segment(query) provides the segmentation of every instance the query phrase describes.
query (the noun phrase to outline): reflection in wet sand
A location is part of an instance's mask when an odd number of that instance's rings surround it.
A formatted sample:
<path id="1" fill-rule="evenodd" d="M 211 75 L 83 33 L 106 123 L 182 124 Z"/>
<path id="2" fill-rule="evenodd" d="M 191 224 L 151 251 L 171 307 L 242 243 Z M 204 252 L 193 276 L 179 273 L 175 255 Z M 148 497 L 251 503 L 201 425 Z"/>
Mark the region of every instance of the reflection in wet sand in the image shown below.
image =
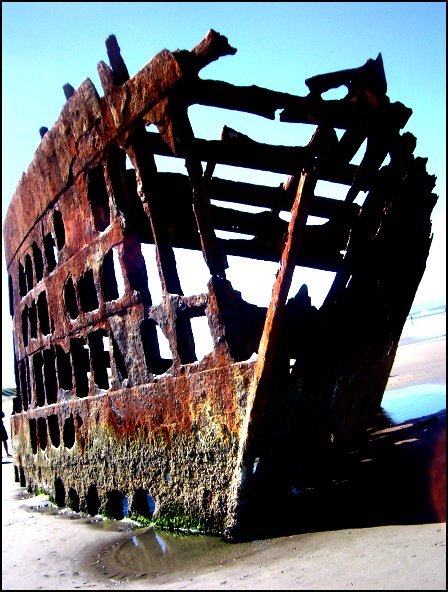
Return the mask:
<path id="1" fill-rule="evenodd" d="M 230 544 L 223 541 L 219 537 L 168 532 L 148 528 L 146 531 L 135 535 L 130 539 L 116 548 L 109 549 L 101 555 L 101 567 L 104 573 L 113 571 L 114 575 L 108 576 L 114 579 L 130 579 L 148 576 L 160 578 L 187 570 L 194 573 L 207 566 L 213 566 L 218 567 L 253 553 L 263 546 L 263 541 L 258 541 L 236 544 Z"/>

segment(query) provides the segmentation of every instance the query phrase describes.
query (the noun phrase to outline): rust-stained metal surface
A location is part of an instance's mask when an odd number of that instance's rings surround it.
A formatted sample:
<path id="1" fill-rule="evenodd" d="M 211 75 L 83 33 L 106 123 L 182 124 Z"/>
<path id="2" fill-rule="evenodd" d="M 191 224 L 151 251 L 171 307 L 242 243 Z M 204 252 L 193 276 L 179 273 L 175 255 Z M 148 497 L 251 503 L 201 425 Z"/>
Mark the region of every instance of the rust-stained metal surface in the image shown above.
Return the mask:
<path id="1" fill-rule="evenodd" d="M 309 96 L 301 97 L 253 86 L 242 87 L 198 77 L 200 70 L 212 61 L 237 52 L 222 35 L 212 31 L 191 51 L 162 51 L 130 78 L 114 35 L 105 41 L 110 65 L 100 62 L 98 69 L 104 93 L 102 98 L 88 78 L 78 89 L 64 85 L 66 102 L 53 128 L 41 128 L 41 142 L 14 195 L 3 226 L 14 330 L 17 392 L 12 425 L 16 479 L 31 490 L 47 490 L 60 506 L 122 518 L 125 514 L 201 528 L 236 540 L 242 534 L 248 509 L 257 494 L 280 496 L 302 477 L 316 450 L 324 451 L 356 438 L 378 411 L 407 314 L 424 271 L 431 242 L 431 212 L 438 198 L 432 192 L 436 180 L 426 172 L 426 159 L 414 157 L 415 137 L 401 131 L 411 114 L 410 108 L 389 101 L 381 55 L 360 67 L 308 78 Z M 313 125 L 308 145 L 295 147 L 262 144 L 227 126 L 216 141 L 196 139 L 187 112 L 193 104 L 236 110 L 272 119 L 280 109 L 280 121 Z M 229 254 L 280 262 L 268 309 L 248 303 L 226 277 Z M 288 299 L 293 271 L 297 265 L 337 272 L 322 308 L 312 306 L 305 287 Z M 211 276 L 202 293 L 184 295 L 177 270 L 176 248 L 201 250 Z M 221 179 L 213 175 L 218 163 L 285 174 L 285 181 L 278 188 Z M 162 300 L 155 303 L 142 251 L 142 243 L 154 244 Z M 192 320 L 206 319 L 213 350 L 198 361 Z M 318 179 L 347 186 L 345 201 L 315 194 Z M 158 172 L 155 154 L 184 160 L 187 174 Z M 348 87 L 346 98 L 328 101 L 321 94 L 342 84 Z M 228 207 L 225 202 L 268 208 L 259 214 Z M 252 240 L 218 237 L 217 230 L 252 235 Z M 308 214 L 328 219 L 322 226 L 307 225 Z M 350 162 L 366 140 L 366 151 L 359 165 Z M 167 340 L 171 356 L 164 358 L 160 346 L 161 334 Z M 289 224 L 279 213 L 291 212 Z"/>

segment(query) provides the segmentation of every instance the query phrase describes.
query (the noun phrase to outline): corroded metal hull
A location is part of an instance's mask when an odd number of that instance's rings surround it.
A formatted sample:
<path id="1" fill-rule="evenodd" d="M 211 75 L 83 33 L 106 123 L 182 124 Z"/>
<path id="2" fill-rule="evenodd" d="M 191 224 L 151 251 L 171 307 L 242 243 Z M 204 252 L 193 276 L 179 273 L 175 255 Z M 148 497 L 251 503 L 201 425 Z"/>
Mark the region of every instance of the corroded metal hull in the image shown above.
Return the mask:
<path id="1" fill-rule="evenodd" d="M 361 67 L 308 79 L 309 97 L 199 79 L 198 72 L 211 61 L 235 52 L 224 37 L 212 31 L 192 51 L 163 51 L 130 79 L 114 36 L 106 41 L 111 68 L 101 62 L 98 68 L 105 95 L 102 99 L 88 79 L 76 91 L 66 84 L 66 103 L 56 124 L 44 134 L 34 159 L 16 190 L 4 224 L 5 252 L 10 282 L 10 302 L 14 325 L 17 394 L 11 426 L 17 481 L 31 490 L 47 490 L 59 505 L 120 519 L 127 515 L 158 522 L 161 526 L 195 528 L 237 539 L 242 533 L 253 500 L 275 491 L 279 500 L 302 476 L 318 452 L 356 439 L 379 409 L 401 332 L 425 268 L 431 241 L 431 212 L 437 198 L 432 192 L 436 180 L 427 174 L 424 159 L 413 157 L 414 137 L 400 132 L 412 112 L 399 103 L 389 103 L 380 56 Z M 281 121 L 317 125 L 307 147 L 268 146 L 226 127 L 219 141 L 196 140 L 188 118 L 188 107 L 195 103 L 247 112 L 273 119 L 282 108 Z M 228 254 L 280 262 L 268 309 L 247 303 L 226 278 Z M 201 250 L 211 276 L 202 293 L 184 296 L 177 269 L 176 248 Z M 289 298 L 292 275 L 297 264 L 337 273 L 322 308 L 313 308 L 305 287 Z M 213 177 L 216 162 L 286 174 L 288 178 L 278 189 Z M 154 303 L 142 249 L 143 244 L 152 243 L 163 297 Z M 198 361 L 192 322 L 203 318 L 212 341 L 212 351 Z M 184 159 L 188 175 L 157 172 L 156 154 Z M 315 194 L 318 179 L 348 186 L 345 202 Z M 339 101 L 325 101 L 321 94 L 343 83 L 349 88 L 348 97 Z M 262 213 L 251 213 L 227 207 L 226 201 L 266 208 Z M 218 238 L 217 231 L 250 233 L 253 239 Z M 322 227 L 306 225 L 309 214 L 329 219 Z M 366 153 L 358 166 L 350 161 L 366 139 Z M 160 339 L 168 341 L 171 358 L 161 355 Z M 364 190 L 367 195 L 360 206 L 354 202 Z M 279 216 L 281 211 L 291 213 L 288 224 Z M 145 130 L 151 123 L 159 129 L 157 134 Z M 334 128 L 345 130 L 339 140 Z"/>

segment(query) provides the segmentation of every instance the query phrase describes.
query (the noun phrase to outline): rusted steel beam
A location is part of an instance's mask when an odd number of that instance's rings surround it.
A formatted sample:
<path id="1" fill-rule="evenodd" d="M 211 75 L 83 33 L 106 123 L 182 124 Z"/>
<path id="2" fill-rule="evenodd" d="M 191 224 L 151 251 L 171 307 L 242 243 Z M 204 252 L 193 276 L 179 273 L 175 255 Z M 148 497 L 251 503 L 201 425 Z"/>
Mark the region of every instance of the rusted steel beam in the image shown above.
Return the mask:
<path id="1" fill-rule="evenodd" d="M 375 60 L 369 58 L 364 65 L 360 67 L 342 70 L 334 72 L 317 75 L 307 79 L 305 82 L 309 89 L 311 94 L 319 97 L 328 90 L 342 86 L 347 86 L 348 90 L 348 100 L 362 101 L 375 106 L 385 97 L 387 90 L 387 85 L 381 52 Z"/>
<path id="2" fill-rule="evenodd" d="M 348 128 L 344 133 L 340 139 L 338 149 L 341 156 L 341 160 L 344 162 L 350 162 L 356 154 L 367 137 L 368 132 L 368 128 L 367 124 L 354 127 Z"/>
<path id="3" fill-rule="evenodd" d="M 246 145 L 235 142 L 224 142 L 220 140 L 205 140 L 196 138 L 194 146 L 195 152 L 200 160 L 241 167 L 251 168 L 289 175 L 293 175 L 297 166 L 305 163 L 309 157 L 307 149 L 302 147 L 276 146 L 259 143 L 254 141 L 253 150 L 249 152 Z M 336 164 L 326 163 L 319 175 L 320 179 L 341 184 L 350 185 L 356 173 L 357 166 L 349 164 Z M 158 134 L 149 131 L 153 153 L 167 156 L 174 156 Z"/>
<path id="4" fill-rule="evenodd" d="M 304 236 L 304 232 L 314 189 L 317 181 L 313 172 L 302 172 L 296 196 L 291 211 L 291 219 L 288 225 L 288 230 L 280 261 L 279 268 L 274 282 L 271 300 L 267 311 L 265 323 L 259 349 L 250 396 L 253 403 L 250 412 L 249 423 L 255 425 L 262 419 L 265 405 L 269 390 L 272 386 L 271 380 L 275 357 L 277 350 L 283 312 L 288 295 L 300 246 Z"/>
<path id="5" fill-rule="evenodd" d="M 161 212 L 162 195 L 154 159 L 150 150 L 146 129 L 141 128 L 140 132 L 133 135 L 127 147 L 127 152 L 135 168 L 137 180 L 137 191 L 142 202 L 147 209 L 147 214 L 151 222 L 152 233 L 157 249 L 158 267 L 163 291 L 178 294 L 183 294 L 176 266 L 175 257 L 167 235 L 166 221 Z"/>
<path id="6" fill-rule="evenodd" d="M 183 52 L 176 52 L 177 56 L 181 53 L 188 56 L 189 63 L 187 67 L 190 67 L 196 73 L 210 63 L 226 55 L 233 55 L 238 51 L 228 43 L 228 39 L 214 30 L 210 29 L 204 39 L 191 49 L 188 55 Z"/>
<path id="7" fill-rule="evenodd" d="M 186 166 L 189 174 L 192 190 L 193 209 L 196 220 L 200 238 L 203 255 L 212 276 L 217 276 L 225 279 L 225 270 L 228 266 L 224 251 L 222 249 L 220 243 L 217 239 L 212 221 L 211 205 L 203 175 L 202 166 L 200 161 L 196 155 L 192 155 L 186 157 Z"/>
<path id="8" fill-rule="evenodd" d="M 261 447 L 257 440 L 257 432 L 264 419 L 268 397 L 272 396 L 274 367 L 277 355 L 282 319 L 296 261 L 316 182 L 316 175 L 302 171 L 296 195 L 291 212 L 291 217 L 278 271 L 276 276 L 260 342 L 254 373 L 249 390 L 245 417 L 240 432 L 240 444 L 236 464 L 236 469 L 231 487 L 225 534 L 229 539 L 239 535 L 234 531 L 239 528 L 241 508 L 244 504 L 246 475 L 252 465 Z"/>
<path id="9" fill-rule="evenodd" d="M 299 253 L 296 265 L 326 271 L 334 272 L 339 270 L 344 258 L 340 251 L 345 247 L 339 243 L 341 239 L 338 235 L 334 236 L 332 229 L 328 229 L 323 225 L 321 226 L 308 226 L 306 230 L 303 248 Z M 227 256 L 236 256 L 265 261 L 277 262 L 281 248 L 281 243 L 272 241 L 269 237 L 256 239 L 229 238 L 218 238 L 223 250 Z M 185 218 L 182 218 L 182 229 L 173 225 L 172 244 L 178 248 L 200 250 L 201 246 L 198 238 L 186 236 L 185 231 Z"/>
<path id="10" fill-rule="evenodd" d="M 270 211 L 258 213 L 249 213 L 214 205 L 212 208 L 212 217 L 215 228 L 226 231 L 252 235 L 260 238 L 264 238 L 275 243 L 280 243 L 287 229 L 287 222 L 281 219 L 276 211 Z"/>
<path id="11" fill-rule="evenodd" d="M 130 77 L 127 67 L 121 55 L 121 52 L 115 35 L 110 35 L 105 42 L 110 65 L 113 73 L 113 79 L 116 86 L 124 84 Z"/>
<path id="12" fill-rule="evenodd" d="M 311 101 L 308 104 L 308 108 L 304 110 L 304 105 L 299 103 L 296 104 L 292 103 L 280 114 L 280 120 L 284 122 L 299 123 L 315 123 L 332 125 L 332 127 L 346 129 L 360 125 L 369 120 L 378 112 L 375 108 L 369 105 L 356 105 L 356 108 L 352 110 L 351 106 L 347 103 L 342 103 L 337 100 L 333 101 L 328 100 L 315 103 Z M 381 108 L 381 114 L 384 119 L 391 120 L 401 129 L 404 127 L 412 114 L 412 110 L 406 107 L 400 102 L 385 104 Z"/>
<path id="13" fill-rule="evenodd" d="M 67 100 L 72 97 L 75 92 L 75 89 L 71 84 L 67 83 L 63 85 L 63 89 L 65 97 Z"/>
<path id="14" fill-rule="evenodd" d="M 269 391 L 272 387 L 272 373 L 274 369 L 274 360 L 277 353 L 278 343 L 282 318 L 292 279 L 298 254 L 305 235 L 306 222 L 308 217 L 318 177 L 316 168 L 318 163 L 309 163 L 308 169 L 303 169 L 298 177 L 296 194 L 291 210 L 291 217 L 281 254 L 279 266 L 273 286 L 271 299 L 267 312 L 262 336 L 260 342 L 256 366 L 249 396 L 248 415 L 249 426 L 259 424 L 262 420 Z M 325 145 L 330 132 L 327 127 L 319 127 L 314 133 L 308 145 L 311 153 L 319 153 Z"/>
<path id="15" fill-rule="evenodd" d="M 188 85 L 184 90 L 187 100 L 189 104 L 199 104 L 232 110 L 243 111 L 274 120 L 275 116 L 277 110 L 282 108 L 291 101 L 299 98 L 292 95 L 267 89 L 254 85 L 246 87 L 237 86 L 226 82 L 211 80 L 206 80 L 196 79 L 192 85 Z"/>
<path id="16" fill-rule="evenodd" d="M 395 143 L 399 135 L 399 128 L 391 125 L 385 125 L 380 120 L 368 135 L 366 151 L 360 164 L 346 197 L 346 202 L 353 203 L 362 188 L 371 185 L 376 173 L 381 166 L 389 151 L 391 146 Z"/>
<path id="17" fill-rule="evenodd" d="M 305 235 L 304 247 L 303 251 L 300 251 L 295 265 L 309 268 L 332 272 L 337 272 L 340 268 L 343 262 L 344 256 L 340 253 L 338 249 L 330 249 L 327 245 L 323 246 L 320 244 L 319 239 L 326 240 L 324 232 L 321 237 L 316 237 L 309 240 L 309 236 Z M 223 247 L 227 255 L 231 255 L 265 261 L 278 262 L 278 257 L 279 249 L 277 245 L 259 243 L 255 240 L 231 239 L 222 239 Z M 314 248 L 318 249 L 315 253 Z"/>
<path id="18" fill-rule="evenodd" d="M 294 197 L 290 191 L 286 191 L 283 184 L 278 187 L 273 187 L 212 177 L 208 183 L 209 199 L 272 209 L 278 211 L 290 212 Z M 360 208 L 357 204 L 350 204 L 342 200 L 314 195 L 311 206 L 310 215 L 325 218 L 331 218 L 335 217 L 341 220 L 351 220 L 358 215 Z M 166 193 L 181 201 L 187 198 L 189 187 L 188 178 L 180 173 L 172 173 L 160 172 L 161 183 Z M 133 171 L 127 171 L 130 176 Z"/>
<path id="19" fill-rule="evenodd" d="M 261 250 L 264 244 L 277 254 L 277 259 L 279 258 L 288 223 L 278 217 L 277 213 L 272 211 L 253 214 L 230 209 L 214 206 L 212 211 L 215 228 L 229 232 L 241 233 L 253 236 L 253 241 L 260 245 Z M 331 255 L 345 249 L 350 225 L 337 221 L 321 225 L 307 225 L 305 230 L 304 249 L 304 257 L 297 259 L 304 261 L 312 252 L 316 253 L 314 260 L 318 259 L 320 254 L 323 263 L 327 260 L 331 259 Z M 238 244 L 251 241 L 242 238 Z M 229 236 L 227 242 L 231 242 L 233 237 Z"/>
<path id="20" fill-rule="evenodd" d="M 185 158 L 185 165 L 188 172 L 191 187 L 192 205 L 200 240 L 203 256 L 212 276 L 218 276 L 225 279 L 225 270 L 228 266 L 225 255 L 215 234 L 211 219 L 210 206 L 210 201 L 200 159 L 195 148 L 195 137 L 188 116 L 187 107 L 182 100 L 174 100 L 168 99 L 162 108 L 157 125 L 160 133 L 166 143 L 174 153 Z M 209 39 L 216 41 L 217 45 L 215 52 L 207 37 L 207 43 L 200 47 L 195 57 L 199 59 L 199 63 L 203 64 L 209 59 L 214 60 L 221 51 L 226 51 L 227 43 L 222 44 L 219 37 L 213 36 Z"/>
<path id="21" fill-rule="evenodd" d="M 276 112 L 281 109 L 280 116 L 280 121 L 319 125 L 323 124 L 342 129 L 355 127 L 370 119 L 375 113 L 375 108 L 367 103 L 342 102 L 335 100 L 323 100 L 319 97 L 309 95 L 305 97 L 274 91 L 254 85 L 243 87 L 220 81 L 198 79 L 184 90 L 188 102 L 234 110 L 243 111 L 274 120 Z M 394 103 L 389 106 L 385 105 L 383 112 L 385 117 L 395 119 L 402 129 L 412 112 L 400 103 Z"/>

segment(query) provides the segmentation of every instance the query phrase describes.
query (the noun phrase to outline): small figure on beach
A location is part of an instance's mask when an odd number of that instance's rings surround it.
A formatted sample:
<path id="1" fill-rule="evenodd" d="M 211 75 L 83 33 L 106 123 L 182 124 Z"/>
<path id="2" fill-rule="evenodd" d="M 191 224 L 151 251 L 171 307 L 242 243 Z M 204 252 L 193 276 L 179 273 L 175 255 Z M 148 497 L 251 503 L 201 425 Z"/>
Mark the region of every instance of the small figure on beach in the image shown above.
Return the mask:
<path id="1" fill-rule="evenodd" d="M 4 412 L 2 410 L 2 438 L 3 444 L 7 457 L 11 457 L 13 456 L 9 453 L 7 441 L 8 439 L 8 435 L 5 427 L 3 423 L 3 419 L 5 416 Z"/>

